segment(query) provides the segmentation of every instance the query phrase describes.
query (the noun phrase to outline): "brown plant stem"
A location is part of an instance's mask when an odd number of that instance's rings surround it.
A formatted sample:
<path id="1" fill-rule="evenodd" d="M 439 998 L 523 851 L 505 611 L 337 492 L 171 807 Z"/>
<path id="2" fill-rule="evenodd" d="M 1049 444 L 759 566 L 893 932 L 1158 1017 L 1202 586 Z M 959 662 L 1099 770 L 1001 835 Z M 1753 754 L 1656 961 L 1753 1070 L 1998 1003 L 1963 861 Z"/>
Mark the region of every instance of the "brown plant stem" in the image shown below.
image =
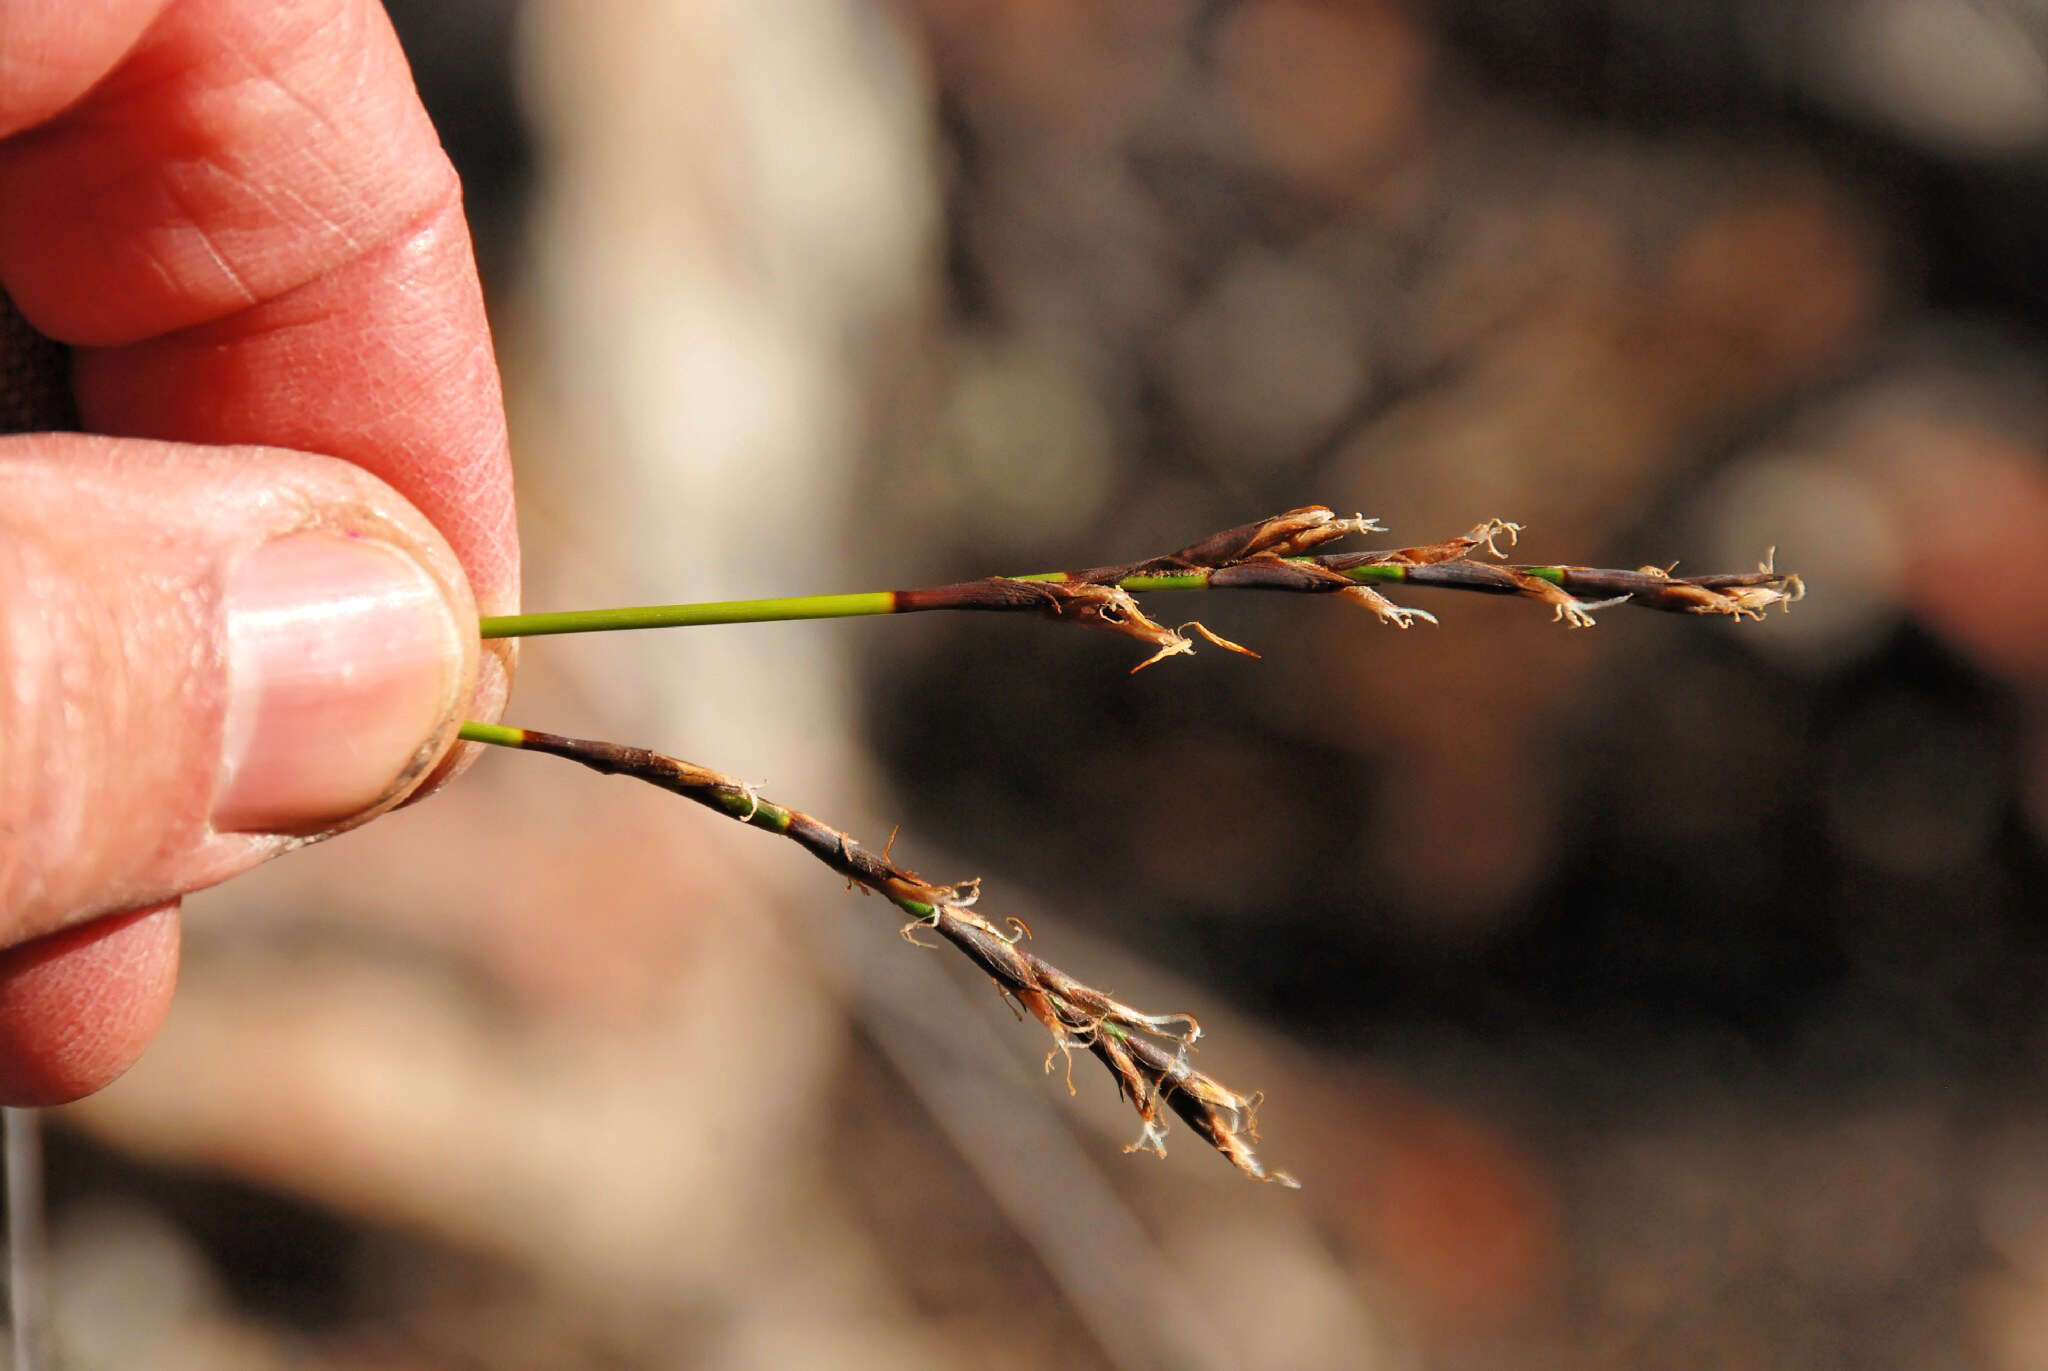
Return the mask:
<path id="1" fill-rule="evenodd" d="M 1529 597 L 1550 605 L 1556 619 L 1575 629 L 1593 626 L 1592 611 L 1621 602 L 1669 612 L 1758 619 L 1772 605 L 1787 605 L 1805 593 L 1798 576 L 1777 572 L 1768 558 L 1756 572 L 1679 577 L 1666 568 L 1644 567 L 1632 571 L 1565 565 L 1503 565 L 1473 560 L 1478 551 L 1500 558 L 1499 540 L 1516 541 L 1520 525 L 1491 518 L 1457 538 L 1407 548 L 1335 554 L 1313 550 L 1347 534 L 1380 531 L 1373 519 L 1340 517 L 1316 504 L 1228 529 L 1165 556 L 1101 567 L 983 579 L 915 589 L 506 616 L 483 619 L 479 630 L 486 637 L 849 617 L 948 610 L 1020 612 L 1117 632 L 1154 649 L 1135 670 L 1194 649 L 1194 635 L 1248 657 L 1258 655 L 1194 622 L 1174 628 L 1151 619 L 1141 607 L 1136 594 L 1163 590 L 1228 589 L 1338 595 L 1400 629 L 1436 619 L 1430 612 L 1393 603 L 1378 587 L 1395 585 Z"/>
<path id="2" fill-rule="evenodd" d="M 957 948 L 995 982 L 998 990 L 1047 1028 L 1055 1043 L 1046 1065 L 1082 1047 L 1105 1065 L 1141 1118 L 1142 1134 L 1127 1150 L 1147 1149 L 1164 1155 L 1164 1110 L 1177 1115 L 1245 1174 L 1295 1187 L 1292 1177 L 1266 1169 L 1253 1152 L 1260 1095 L 1241 1095 L 1191 1066 L 1190 1054 L 1201 1030 L 1190 1014 L 1145 1014 L 1074 978 L 1020 946 L 1028 931 L 1017 919 L 1001 930 L 971 908 L 979 898 L 979 879 L 949 885 L 933 883 L 804 812 L 772 802 L 736 779 L 647 749 L 497 725 L 470 723 L 461 730 L 464 739 L 566 758 L 604 774 L 625 775 L 683 796 L 738 821 L 789 838 L 848 881 L 882 895 L 912 918 L 900 931 L 912 942 L 926 929 Z"/>

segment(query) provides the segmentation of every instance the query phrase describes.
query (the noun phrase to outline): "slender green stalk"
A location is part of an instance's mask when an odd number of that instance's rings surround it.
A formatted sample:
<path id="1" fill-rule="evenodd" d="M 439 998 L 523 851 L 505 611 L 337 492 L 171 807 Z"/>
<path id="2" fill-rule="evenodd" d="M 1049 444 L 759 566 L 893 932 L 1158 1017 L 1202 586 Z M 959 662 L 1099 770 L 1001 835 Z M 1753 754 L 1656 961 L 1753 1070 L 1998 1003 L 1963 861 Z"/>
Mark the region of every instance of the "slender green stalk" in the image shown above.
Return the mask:
<path id="1" fill-rule="evenodd" d="M 1253 1152 L 1259 1095 L 1240 1095 L 1192 1067 L 1188 1058 L 1201 1029 L 1190 1014 L 1145 1014 L 1080 981 L 1018 946 L 1029 931 L 1016 919 L 1001 929 L 972 909 L 980 894 L 979 879 L 952 884 L 933 883 L 807 814 L 776 803 L 731 777 L 645 749 L 472 721 L 460 729 L 464 740 L 563 757 L 602 773 L 625 775 L 673 792 L 748 825 L 791 839 L 842 877 L 882 895 L 911 918 L 901 932 L 914 943 L 919 930 L 932 932 L 957 948 L 994 980 L 1000 992 L 1039 1021 L 1052 1034 L 1055 1055 L 1071 1058 L 1072 1049 L 1082 1048 L 1103 1062 L 1140 1116 L 1144 1130 L 1131 1148 L 1164 1152 L 1164 1111 L 1172 1111 L 1247 1175 L 1294 1186 L 1293 1178 L 1266 1169 Z"/>
<path id="2" fill-rule="evenodd" d="M 525 739 L 525 730 L 513 727 L 476 721 L 467 721 L 460 726 L 458 736 L 461 740 L 515 749 L 523 747 Z"/>
<path id="3" fill-rule="evenodd" d="M 1771 605 L 1788 603 L 1804 593 L 1797 577 L 1778 573 L 1767 561 L 1757 572 L 1680 577 L 1652 566 L 1631 571 L 1565 565 L 1502 565 L 1473 560 L 1480 549 L 1499 557 L 1497 539 L 1513 542 L 1521 527 L 1497 518 L 1441 543 L 1392 550 L 1335 554 L 1310 551 L 1349 533 L 1379 531 L 1373 520 L 1339 518 L 1324 506 L 1309 506 L 1229 529 L 1161 558 L 1096 568 L 1035 573 L 915 589 L 490 617 L 480 623 L 484 638 L 850 617 L 942 610 L 1020 611 L 1102 627 L 1139 639 L 1156 649 L 1145 664 L 1192 650 L 1194 640 L 1145 616 L 1132 596 L 1155 591 L 1230 589 L 1339 594 L 1399 628 L 1436 620 L 1431 613 L 1394 604 L 1374 587 L 1389 585 L 1535 598 L 1552 606 L 1556 617 L 1573 628 L 1593 625 L 1592 610 L 1621 602 L 1671 612 L 1755 618 Z M 1212 643 L 1255 656 L 1195 623 L 1189 626 Z"/>
<path id="4" fill-rule="evenodd" d="M 869 617 L 951 606 L 928 606 L 902 603 L 902 597 L 917 592 L 875 591 L 489 616 L 480 619 L 480 637 L 489 639 L 648 629 Z M 1210 568 L 1177 573 L 1136 573 L 1111 583 L 1131 593 L 1212 588 Z M 1353 568 L 1343 573 L 1359 584 L 1400 582 L 1406 578 L 1406 568 L 1387 564 Z M 1036 584 L 1068 584 L 1070 572 L 1048 572 L 1000 579 Z M 1567 567 L 1522 566 L 1514 569 L 1560 585 Z M 1303 565 L 1316 560 L 1304 557 L 1283 560 Z"/>
<path id="5" fill-rule="evenodd" d="M 895 612 L 893 592 L 872 592 L 498 616 L 483 617 L 480 636 L 486 639 L 666 627 L 681 627 L 871 616 Z"/>

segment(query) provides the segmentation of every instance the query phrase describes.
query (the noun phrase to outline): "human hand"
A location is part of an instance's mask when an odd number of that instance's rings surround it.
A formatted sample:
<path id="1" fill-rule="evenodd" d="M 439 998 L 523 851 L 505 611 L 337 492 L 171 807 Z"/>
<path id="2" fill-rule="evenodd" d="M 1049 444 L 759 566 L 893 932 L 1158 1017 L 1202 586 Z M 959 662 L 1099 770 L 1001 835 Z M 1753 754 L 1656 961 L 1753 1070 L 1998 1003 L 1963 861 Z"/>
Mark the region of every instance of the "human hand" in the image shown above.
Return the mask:
<path id="1" fill-rule="evenodd" d="M 509 657 L 478 649 L 475 616 L 516 609 L 518 561 L 501 397 L 457 185 L 377 0 L 8 0 L 0 9 L 0 284 L 36 330 L 69 346 L 79 432 L 0 436 L 0 1103 L 52 1103 L 93 1091 L 127 1069 L 156 1030 L 176 978 L 179 896 L 382 812 L 448 775 L 455 730 L 465 717 L 495 718 L 508 688 Z M 0 392 L 18 360 L 0 348 Z"/>

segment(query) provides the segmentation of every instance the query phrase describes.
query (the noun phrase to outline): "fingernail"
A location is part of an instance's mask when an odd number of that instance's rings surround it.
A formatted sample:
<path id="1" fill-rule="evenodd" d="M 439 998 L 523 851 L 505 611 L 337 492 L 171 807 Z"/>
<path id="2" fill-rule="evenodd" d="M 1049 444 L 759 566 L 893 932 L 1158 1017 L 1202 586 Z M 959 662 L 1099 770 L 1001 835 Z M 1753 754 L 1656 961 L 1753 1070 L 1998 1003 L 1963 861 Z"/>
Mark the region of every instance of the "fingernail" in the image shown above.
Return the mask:
<path id="1" fill-rule="evenodd" d="M 300 830 L 345 819 L 385 799 L 429 759 L 421 755 L 452 708 L 463 646 L 441 590 L 422 567 L 396 550 L 369 538 L 301 532 L 260 547 L 230 572 L 225 591 L 228 692 L 221 777 L 212 814 L 216 829 L 250 831 Z"/>

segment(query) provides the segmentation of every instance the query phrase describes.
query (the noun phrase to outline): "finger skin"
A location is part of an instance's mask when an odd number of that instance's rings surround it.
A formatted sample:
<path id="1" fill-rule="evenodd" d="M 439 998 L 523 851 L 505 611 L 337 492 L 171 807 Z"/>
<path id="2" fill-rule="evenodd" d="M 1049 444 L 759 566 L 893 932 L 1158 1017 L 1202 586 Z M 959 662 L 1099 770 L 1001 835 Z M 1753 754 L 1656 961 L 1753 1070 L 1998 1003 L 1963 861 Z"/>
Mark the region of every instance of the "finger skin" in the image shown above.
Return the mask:
<path id="1" fill-rule="evenodd" d="M 164 10 L 167 0 L 106 0 L 93 4 L 68 3 L 64 0 L 12 0 L 0 8 L 0 139 L 47 120 L 80 97 L 118 63 Z"/>
<path id="2" fill-rule="evenodd" d="M 176 983 L 179 955 L 179 914 L 176 902 L 107 917 L 0 951 L 0 1102 L 14 1107 L 63 1104 L 104 1087 L 136 1061 L 161 1024 Z"/>
<path id="3" fill-rule="evenodd" d="M 502 402 L 457 183 L 420 104 L 381 5 L 367 0 L 0 0 L 0 284 L 40 332 L 70 346 L 79 422 L 91 432 L 219 446 L 215 452 L 47 434 L 0 442 L 0 944 L 44 936 L 0 954 L 0 1100 L 42 1103 L 98 1088 L 142 1050 L 176 978 L 177 894 L 235 874 L 300 839 L 214 832 L 206 816 L 220 753 L 219 580 L 239 552 L 291 529 L 334 528 L 387 538 L 421 558 L 469 613 L 517 609 L 519 567 Z M 471 715 L 495 719 L 509 687 L 510 644 L 497 644 L 469 674 Z M 102 708 L 78 709 L 81 682 L 94 682 Z M 427 784 L 452 773 L 453 748 Z"/>
<path id="4" fill-rule="evenodd" d="M 420 105 L 401 51 L 377 0 L 199 0 L 78 6 L 71 0 L 9 0 L 0 12 L 0 73 L 29 66 L 9 47 L 47 53 L 67 37 L 71 56 L 15 93 L 0 82 L 0 131 L 23 130 L 0 143 L 0 280 L 32 325 L 75 349 L 74 386 L 86 430 L 205 443 L 281 446 L 345 457 L 386 479 L 440 527 L 461 558 L 484 613 L 517 607 L 518 557 L 502 399 L 456 178 Z M 494 718 L 506 677 L 486 672 L 478 710 Z M 91 73 L 82 51 L 115 64 Z"/>
<path id="5" fill-rule="evenodd" d="M 519 572 L 512 490 L 496 368 L 480 298 L 473 289 L 450 296 L 432 283 L 471 273 L 470 244 L 457 207 L 451 204 L 411 236 L 375 250 L 287 294 L 213 323 L 121 348 L 80 350 L 73 359 L 73 389 L 86 424 L 95 431 L 211 444 L 256 443 L 339 456 L 387 481 L 428 518 L 458 553 L 483 614 L 516 610 Z M 509 692 L 511 653 L 488 644 L 471 716 L 495 720 Z"/>
<path id="6" fill-rule="evenodd" d="M 405 61 L 379 4 L 369 0 L 173 0 L 106 72 L 52 118 L 10 137 L 0 160 L 0 269 L 25 315 L 49 335 L 79 346 L 116 346 L 221 318 L 295 288 L 388 241 L 452 197 L 456 178 L 418 101 Z"/>
<path id="7" fill-rule="evenodd" d="M 461 617 L 475 612 L 454 553 L 429 523 L 391 489 L 351 463 L 276 449 L 194 447 L 84 435 L 0 437 L 0 850 L 0 945 L 36 937 L 91 917 L 153 905 L 227 878 L 305 839 L 305 835 L 216 831 L 209 816 L 220 780 L 229 687 L 222 586 L 238 561 L 272 538 L 310 530 L 377 539 L 425 566 Z M 447 709 L 406 788 L 450 745 L 474 686 L 477 646 L 465 637 L 465 661 L 449 682 Z"/>

